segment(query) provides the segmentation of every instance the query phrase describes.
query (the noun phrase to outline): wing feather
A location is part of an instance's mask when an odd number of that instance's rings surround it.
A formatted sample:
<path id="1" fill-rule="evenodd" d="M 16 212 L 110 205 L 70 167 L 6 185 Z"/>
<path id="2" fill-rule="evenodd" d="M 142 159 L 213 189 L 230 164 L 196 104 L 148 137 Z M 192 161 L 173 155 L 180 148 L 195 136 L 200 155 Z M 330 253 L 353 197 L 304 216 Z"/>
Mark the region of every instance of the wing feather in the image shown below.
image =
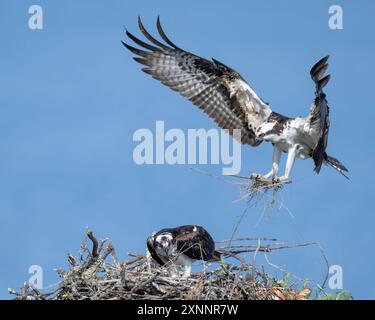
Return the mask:
<path id="1" fill-rule="evenodd" d="M 231 94 L 225 84 L 225 79 L 243 79 L 237 72 L 214 59 L 210 61 L 183 50 L 176 46 L 166 35 L 161 26 L 159 16 L 157 22 L 157 29 L 161 38 L 167 43 L 165 44 L 154 38 L 145 28 L 140 18 L 138 18 L 138 24 L 141 32 L 153 45 L 147 43 L 139 39 L 126 30 L 127 36 L 135 43 L 147 51 L 135 48 L 123 42 L 124 46 L 133 53 L 139 56 L 134 60 L 146 66 L 142 70 L 173 90 L 178 92 L 204 111 L 221 128 L 233 135 L 235 129 L 240 130 L 241 134 L 240 142 L 254 146 L 259 145 L 263 140 L 256 138 L 253 131 L 249 128 L 247 117 L 244 111 L 235 99 L 231 98 Z"/>
<path id="2" fill-rule="evenodd" d="M 140 16 L 138 16 L 138 25 L 140 30 L 147 39 L 156 45 L 164 49 L 168 49 L 170 48 L 159 41 L 157 40 L 152 36 L 148 32 L 145 28 L 141 20 Z"/>
<path id="3" fill-rule="evenodd" d="M 160 17 L 158 15 L 157 22 L 157 28 L 158 32 L 164 41 L 168 44 L 175 49 L 182 51 L 183 51 L 172 42 L 166 35 L 163 29 L 162 28 L 160 21 Z"/>
<path id="4" fill-rule="evenodd" d="M 190 258 L 198 260 L 203 260 L 207 261 L 212 259 L 215 251 L 215 245 L 214 241 L 211 236 L 203 227 L 197 226 L 183 226 L 179 228 L 180 232 L 177 236 L 176 234 L 176 239 L 177 247 L 178 251 L 183 253 Z M 181 230 L 186 230 L 184 231 L 181 232 Z"/>

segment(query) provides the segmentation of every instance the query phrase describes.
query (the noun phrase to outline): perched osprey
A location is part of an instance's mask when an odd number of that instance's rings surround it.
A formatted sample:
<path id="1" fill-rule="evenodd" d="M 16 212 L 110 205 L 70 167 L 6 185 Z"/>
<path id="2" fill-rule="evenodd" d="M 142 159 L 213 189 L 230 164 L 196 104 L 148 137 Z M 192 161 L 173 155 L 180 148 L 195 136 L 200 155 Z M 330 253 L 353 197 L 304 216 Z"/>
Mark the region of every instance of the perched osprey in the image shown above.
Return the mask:
<path id="1" fill-rule="evenodd" d="M 188 277 L 191 273 L 192 263 L 197 260 L 210 261 L 215 261 L 220 260 L 220 253 L 215 250 L 215 245 L 214 241 L 208 232 L 202 226 L 187 225 L 174 228 L 166 228 L 152 234 L 147 240 L 147 248 L 152 258 L 161 266 L 167 266 L 173 276 L 177 276 L 179 268 L 183 268 L 183 276 Z"/>
<path id="2" fill-rule="evenodd" d="M 157 29 L 165 44 L 150 35 L 144 27 L 140 18 L 138 18 L 139 27 L 142 33 L 152 44 L 142 41 L 127 31 L 126 35 L 144 50 L 138 49 L 123 42 L 124 46 L 137 55 L 134 59 L 145 66 L 142 70 L 172 89 L 178 92 L 200 108 L 216 122 L 218 126 L 231 134 L 242 143 L 252 146 L 257 146 L 263 141 L 271 142 L 274 147 L 272 169 L 265 175 L 255 175 L 255 177 L 276 182 L 285 182 L 289 181 L 290 174 L 296 157 L 304 159 L 313 158 L 315 166 L 314 171 L 319 173 L 323 163 L 331 166 L 346 177 L 347 168 L 336 159 L 329 156 L 326 152 L 329 128 L 329 109 L 323 89 L 330 79 L 329 75 L 324 76 L 328 66 L 327 61 L 329 56 L 324 57 L 314 65 L 310 72 L 312 78 L 315 84 L 315 99 L 308 116 L 291 118 L 272 111 L 269 105 L 261 99 L 239 73 L 215 59 L 207 60 L 177 47 L 166 35 L 161 26 L 159 18 L 157 20 Z M 276 177 L 282 151 L 288 154 L 284 176 Z"/>

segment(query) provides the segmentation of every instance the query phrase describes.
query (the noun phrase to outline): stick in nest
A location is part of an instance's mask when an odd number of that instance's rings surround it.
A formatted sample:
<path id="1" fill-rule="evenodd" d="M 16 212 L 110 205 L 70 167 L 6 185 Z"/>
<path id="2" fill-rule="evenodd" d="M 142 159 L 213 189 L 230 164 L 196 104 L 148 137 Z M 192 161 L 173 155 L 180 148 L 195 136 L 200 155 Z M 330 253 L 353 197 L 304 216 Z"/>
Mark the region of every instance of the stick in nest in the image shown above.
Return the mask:
<path id="1" fill-rule="evenodd" d="M 70 269 L 59 273 L 62 279 L 52 291 L 46 292 L 34 288 L 29 284 L 25 284 L 19 292 L 12 290 L 8 291 L 18 299 L 31 300 L 45 300 L 49 299 L 66 300 L 93 300 L 102 299 L 107 300 L 120 299 L 208 299 L 212 300 L 223 299 L 280 299 L 280 296 L 298 300 L 296 288 L 292 285 L 280 286 L 278 279 L 257 268 L 256 261 L 256 255 L 262 252 L 267 255 L 277 250 L 311 246 L 315 243 L 305 243 L 290 245 L 283 243 L 278 243 L 272 238 L 235 238 L 221 241 L 225 246 L 218 248 L 225 257 L 238 258 L 241 263 L 232 264 L 224 260 L 220 268 L 192 274 L 190 278 L 171 278 L 164 268 L 155 268 L 151 274 L 148 270 L 146 257 L 138 254 L 129 254 L 132 258 L 120 263 L 114 253 L 114 248 L 110 240 L 106 247 L 95 236 L 91 231 L 86 234 L 92 243 L 91 251 L 87 245 L 82 261 L 68 257 L 71 267 Z M 254 253 L 253 260 L 249 263 L 243 255 L 247 253 Z M 112 263 L 106 259 L 112 254 Z M 323 252 L 322 253 L 328 267 L 329 265 Z M 268 242 L 263 244 L 263 240 Z"/>

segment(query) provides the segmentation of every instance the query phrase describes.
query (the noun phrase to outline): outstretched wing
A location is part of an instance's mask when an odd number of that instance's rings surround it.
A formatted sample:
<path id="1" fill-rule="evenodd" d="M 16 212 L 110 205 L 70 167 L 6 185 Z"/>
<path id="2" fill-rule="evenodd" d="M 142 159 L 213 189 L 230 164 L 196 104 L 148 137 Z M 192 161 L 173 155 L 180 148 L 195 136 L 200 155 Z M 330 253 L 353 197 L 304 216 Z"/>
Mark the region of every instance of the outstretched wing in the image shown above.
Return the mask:
<path id="1" fill-rule="evenodd" d="M 176 242 L 178 251 L 185 254 L 187 256 L 192 259 L 210 261 L 213 257 L 215 249 L 215 245 L 214 241 L 210 235 L 203 227 L 197 226 L 183 226 L 179 228 L 179 232 L 176 236 Z"/>
<path id="2" fill-rule="evenodd" d="M 311 69 L 310 74 L 316 86 L 314 105 L 311 114 L 310 120 L 312 124 L 318 124 L 319 132 L 317 144 L 314 149 L 312 155 L 315 165 L 314 170 L 319 173 L 322 165 L 326 157 L 326 149 L 328 141 L 329 125 L 330 127 L 329 116 L 329 109 L 325 94 L 323 91 L 324 86 L 328 83 L 330 79 L 330 75 L 324 76 L 326 71 L 328 67 L 328 62 L 329 56 L 327 56 L 318 61 Z"/>
<path id="3" fill-rule="evenodd" d="M 160 42 L 150 35 L 144 27 L 140 18 L 138 18 L 138 24 L 140 29 L 143 34 L 153 45 L 142 41 L 127 31 L 126 35 L 138 45 L 147 51 L 138 49 L 122 42 L 125 47 L 138 56 L 133 59 L 146 66 L 142 70 L 172 89 L 188 99 L 202 110 L 216 122 L 219 127 L 227 131 L 242 143 L 254 146 L 259 145 L 262 140 L 256 138 L 254 133 L 248 126 L 248 121 L 245 113 L 228 87 L 228 82 L 240 79 L 244 81 L 237 72 L 214 59 L 210 61 L 178 48 L 175 44 L 171 42 L 162 29 L 159 18 L 157 20 L 157 28 L 160 35 L 165 43 Z M 241 139 L 237 138 L 235 129 L 240 130 L 241 135 Z"/>

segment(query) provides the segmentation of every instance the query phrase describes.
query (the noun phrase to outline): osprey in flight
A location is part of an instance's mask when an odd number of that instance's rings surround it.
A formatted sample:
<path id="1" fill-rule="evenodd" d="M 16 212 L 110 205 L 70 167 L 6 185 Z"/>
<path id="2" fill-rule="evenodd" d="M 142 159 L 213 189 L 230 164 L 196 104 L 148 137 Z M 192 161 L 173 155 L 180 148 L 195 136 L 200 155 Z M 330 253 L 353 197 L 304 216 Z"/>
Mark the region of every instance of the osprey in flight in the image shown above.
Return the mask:
<path id="1" fill-rule="evenodd" d="M 270 106 L 260 98 L 239 73 L 215 59 L 207 60 L 177 47 L 166 35 L 161 26 L 159 18 L 157 20 L 157 29 L 165 44 L 150 35 L 143 25 L 141 19 L 138 18 L 139 29 L 152 44 L 147 43 L 137 38 L 127 31 L 126 35 L 143 49 L 139 49 L 122 42 L 125 47 L 138 56 L 133 59 L 146 66 L 142 70 L 191 101 L 216 122 L 219 127 L 225 130 L 242 143 L 256 147 L 263 141 L 271 142 L 274 147 L 272 168 L 269 173 L 262 176 L 256 174 L 255 177 L 265 180 L 270 179 L 274 182 L 288 182 L 293 165 L 296 157 L 304 159 L 313 158 L 315 166 L 314 170 L 319 173 L 323 163 L 331 166 L 346 177 L 347 168 L 337 160 L 326 153 L 329 129 L 329 109 L 323 89 L 330 79 L 330 75 L 325 75 L 328 65 L 327 63 L 329 56 L 324 57 L 314 65 L 310 72 L 312 79 L 315 84 L 315 99 L 307 117 L 287 117 L 271 110 Z M 282 151 L 288 154 L 284 176 L 277 177 L 280 159 Z"/>
<path id="2" fill-rule="evenodd" d="M 161 266 L 167 266 L 171 272 L 173 276 L 177 276 L 179 268 L 182 268 L 184 277 L 189 277 L 191 273 L 192 263 L 197 260 L 210 261 L 216 261 L 220 260 L 220 253 L 215 250 L 215 245 L 214 241 L 208 232 L 202 226 L 186 225 L 173 228 L 166 228 L 152 234 L 147 240 L 148 251 L 152 258 Z"/>

